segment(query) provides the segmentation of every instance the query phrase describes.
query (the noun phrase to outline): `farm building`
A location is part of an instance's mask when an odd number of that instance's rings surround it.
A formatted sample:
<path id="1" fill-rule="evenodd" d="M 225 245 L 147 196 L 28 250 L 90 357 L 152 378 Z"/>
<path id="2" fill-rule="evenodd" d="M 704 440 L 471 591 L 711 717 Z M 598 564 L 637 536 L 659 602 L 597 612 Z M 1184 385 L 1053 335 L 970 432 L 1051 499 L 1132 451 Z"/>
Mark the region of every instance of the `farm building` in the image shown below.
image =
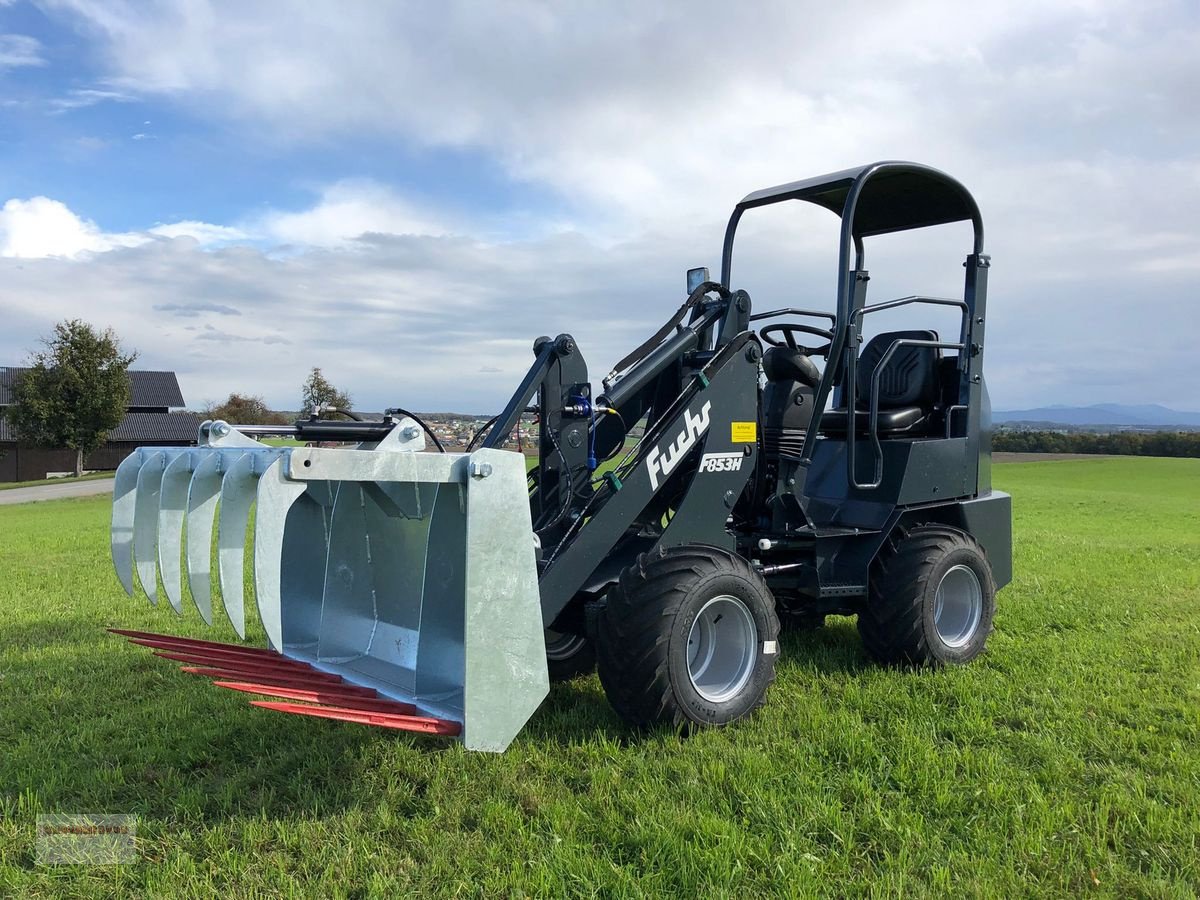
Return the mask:
<path id="1" fill-rule="evenodd" d="M 185 405 L 175 372 L 166 371 L 131 371 L 131 400 L 125 418 L 109 435 L 106 443 L 84 460 L 86 470 L 112 470 L 138 446 L 195 444 L 200 419 L 197 415 L 180 411 Z M 0 482 L 35 480 L 45 478 L 49 473 L 70 472 L 74 465 L 74 451 L 21 445 L 2 413 L 12 401 L 12 386 L 25 369 L 17 367 L 0 367 Z"/>

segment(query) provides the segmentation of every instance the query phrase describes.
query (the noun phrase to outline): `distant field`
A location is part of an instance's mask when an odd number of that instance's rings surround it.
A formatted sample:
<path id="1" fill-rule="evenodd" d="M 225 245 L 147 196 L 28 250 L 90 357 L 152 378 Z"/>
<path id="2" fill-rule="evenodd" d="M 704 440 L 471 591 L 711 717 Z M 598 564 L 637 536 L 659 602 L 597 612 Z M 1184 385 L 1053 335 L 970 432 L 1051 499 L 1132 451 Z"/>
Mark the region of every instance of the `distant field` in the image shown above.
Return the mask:
<path id="1" fill-rule="evenodd" d="M 1013 897 L 1034 895 L 1195 896 L 1200 881 L 1200 459 L 1093 459 L 998 466 L 995 481 L 1015 496 L 1016 581 L 1002 592 L 988 654 L 970 667 L 931 673 L 881 670 L 866 661 L 851 620 L 837 619 L 819 632 L 788 636 L 768 706 L 749 723 L 685 740 L 669 733 L 630 735 L 608 708 L 596 677 L 557 687 L 521 737 L 503 756 L 468 754 L 454 744 L 262 712 L 103 632 L 110 624 L 230 640 L 230 627 L 206 631 L 193 609 L 183 621 L 123 595 L 107 562 L 107 498 L 0 507 L 0 896 L 248 896 L 567 895 L 606 896 L 916 895 Z M 142 861 L 127 867 L 46 869 L 34 866 L 34 820 L 39 812 L 135 813 Z"/>
<path id="2" fill-rule="evenodd" d="M 1109 459 L 1114 457 L 1103 455 L 1071 453 L 1003 452 L 997 452 L 992 455 L 994 463 L 1043 462 L 1057 462 L 1067 460 L 1088 460 Z"/>

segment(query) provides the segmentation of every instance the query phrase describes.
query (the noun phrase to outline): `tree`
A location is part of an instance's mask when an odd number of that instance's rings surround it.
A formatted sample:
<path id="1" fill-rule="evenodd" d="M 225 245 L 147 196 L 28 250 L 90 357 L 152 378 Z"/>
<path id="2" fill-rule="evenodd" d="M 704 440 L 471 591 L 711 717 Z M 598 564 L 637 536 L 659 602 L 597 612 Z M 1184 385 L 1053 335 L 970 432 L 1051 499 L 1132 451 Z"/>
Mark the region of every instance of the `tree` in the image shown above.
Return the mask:
<path id="1" fill-rule="evenodd" d="M 222 420 L 231 424 L 264 424 L 268 425 L 287 424 L 286 417 L 269 409 L 261 396 L 231 393 L 225 402 L 219 405 L 208 404 L 201 412 L 203 419 Z"/>
<path id="2" fill-rule="evenodd" d="M 350 395 L 337 389 L 323 375 L 322 370 L 318 367 L 314 367 L 309 374 L 302 387 L 302 396 L 300 409 L 302 414 L 309 412 L 316 406 L 324 407 L 329 406 L 344 410 L 352 409 L 352 401 Z"/>
<path id="3" fill-rule="evenodd" d="M 84 457 L 101 446 L 108 435 L 123 419 L 130 401 L 131 386 L 127 370 L 138 354 L 123 352 L 118 339 L 110 328 L 100 332 L 82 320 L 68 320 L 55 325 L 53 336 L 42 340 L 47 349 L 31 354 L 28 370 L 13 385 L 13 402 L 6 415 L 20 439 L 30 444 L 75 450 L 75 475 L 82 475 Z"/>

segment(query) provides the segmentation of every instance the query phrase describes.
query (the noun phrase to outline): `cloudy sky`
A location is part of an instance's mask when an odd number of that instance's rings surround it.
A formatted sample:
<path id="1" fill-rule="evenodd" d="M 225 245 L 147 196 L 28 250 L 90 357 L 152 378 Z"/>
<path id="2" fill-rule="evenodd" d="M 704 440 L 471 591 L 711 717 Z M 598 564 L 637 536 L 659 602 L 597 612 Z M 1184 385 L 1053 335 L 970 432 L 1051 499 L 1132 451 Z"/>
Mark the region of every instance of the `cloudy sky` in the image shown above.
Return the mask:
<path id="1" fill-rule="evenodd" d="M 305 371 L 317 364 L 365 410 L 389 405 L 482 412 L 499 408 L 530 361 L 533 337 L 569 331 L 577 337 L 596 377 L 657 327 L 682 300 L 686 267 L 718 264 L 724 222 L 733 203 L 751 190 L 879 159 L 914 159 L 949 171 L 976 193 L 993 259 L 987 373 L 997 408 L 1122 401 L 1200 410 L 1200 7 L 1192 0 L 1018 0 L 971 9 L 958 2 L 685 2 L 323 3 L 83 0 L 0 0 L 0 365 L 20 364 L 58 319 L 78 317 L 116 330 L 146 368 L 174 368 L 191 406 L 240 390 L 293 409 Z M 761 308 L 833 304 L 836 217 L 798 204 L 750 213 L 739 237 L 734 280 Z M 872 299 L 960 290 L 969 231 L 962 224 L 868 243 Z"/>

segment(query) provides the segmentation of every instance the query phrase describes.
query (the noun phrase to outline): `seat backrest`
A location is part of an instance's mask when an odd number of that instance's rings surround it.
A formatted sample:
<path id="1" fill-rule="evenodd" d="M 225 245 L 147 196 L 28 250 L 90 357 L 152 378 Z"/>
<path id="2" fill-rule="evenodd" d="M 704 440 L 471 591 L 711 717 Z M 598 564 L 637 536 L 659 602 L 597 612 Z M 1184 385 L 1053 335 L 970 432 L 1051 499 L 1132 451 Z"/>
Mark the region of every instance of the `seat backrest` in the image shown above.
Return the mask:
<path id="1" fill-rule="evenodd" d="M 893 353 L 879 379 L 879 409 L 896 409 L 901 407 L 918 406 L 925 410 L 930 410 L 937 400 L 937 378 L 940 353 L 939 348 L 902 346 Z M 859 409 L 869 409 L 871 385 L 876 368 L 893 342 L 899 339 L 938 341 L 937 332 L 930 330 L 911 330 L 882 333 L 872 338 L 860 354 L 857 371 L 857 405 Z"/>

